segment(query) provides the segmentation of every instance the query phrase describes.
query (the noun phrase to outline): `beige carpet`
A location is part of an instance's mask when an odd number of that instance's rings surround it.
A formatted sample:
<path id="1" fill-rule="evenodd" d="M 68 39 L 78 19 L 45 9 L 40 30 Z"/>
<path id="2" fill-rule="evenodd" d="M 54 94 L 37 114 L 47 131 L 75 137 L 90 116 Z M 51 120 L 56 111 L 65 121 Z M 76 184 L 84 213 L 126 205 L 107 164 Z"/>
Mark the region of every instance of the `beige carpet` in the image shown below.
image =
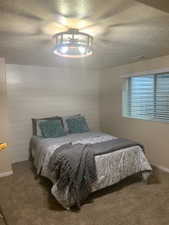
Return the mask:
<path id="1" fill-rule="evenodd" d="M 50 183 L 46 179 L 36 180 L 35 179 L 29 162 L 14 164 L 14 175 L 9 177 L 1 178 L 0 181 L 0 203 L 9 225 L 169 225 L 169 174 L 156 170 L 155 169 L 155 174 L 151 180 L 149 185 L 144 184 L 135 178 L 130 178 L 119 184 L 105 190 L 97 192 L 98 193 L 92 195 L 93 202 L 90 201 L 82 207 L 80 211 L 69 212 L 64 210 L 60 206 L 50 193 Z"/>

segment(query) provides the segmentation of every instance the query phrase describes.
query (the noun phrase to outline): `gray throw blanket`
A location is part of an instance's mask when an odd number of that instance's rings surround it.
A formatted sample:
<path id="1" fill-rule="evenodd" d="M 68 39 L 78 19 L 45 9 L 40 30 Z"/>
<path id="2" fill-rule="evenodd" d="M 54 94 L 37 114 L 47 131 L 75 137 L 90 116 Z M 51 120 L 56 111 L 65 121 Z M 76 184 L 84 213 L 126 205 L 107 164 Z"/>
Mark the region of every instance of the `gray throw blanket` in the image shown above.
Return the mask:
<path id="1" fill-rule="evenodd" d="M 90 149 L 93 151 L 95 156 L 98 155 L 106 154 L 112 152 L 122 149 L 138 145 L 139 146 L 143 149 L 144 152 L 144 147 L 140 143 L 132 141 L 127 139 L 122 138 L 118 138 L 116 139 L 115 139 L 108 141 L 100 143 L 96 143 L 96 144 L 89 145 Z"/>
<path id="2" fill-rule="evenodd" d="M 80 207 L 81 203 L 85 200 L 91 192 L 91 185 L 95 182 L 97 178 L 95 161 L 94 156 L 108 153 L 119 150 L 121 149 L 138 145 L 143 148 L 143 146 L 135 142 L 125 139 L 119 138 L 108 141 L 100 143 L 92 144 L 87 145 L 79 144 L 72 145 L 72 143 L 63 145 L 55 150 L 55 151 L 51 157 L 48 166 L 49 170 L 54 174 L 58 183 L 58 187 L 59 191 L 65 192 L 66 188 L 69 187 L 69 191 L 68 194 L 70 203 L 72 198 L 77 206 Z"/>
<path id="3" fill-rule="evenodd" d="M 71 198 L 73 199 L 76 205 L 80 208 L 81 203 L 85 200 L 91 192 L 91 186 L 97 179 L 95 162 L 93 150 L 92 152 L 88 147 L 88 145 L 78 144 L 74 145 L 70 144 L 66 144 L 56 149 L 52 156 L 48 165 L 49 170 L 54 173 L 58 182 L 58 189 L 64 193 L 67 187 L 69 187 L 68 197 L 70 205 L 71 205 Z"/>

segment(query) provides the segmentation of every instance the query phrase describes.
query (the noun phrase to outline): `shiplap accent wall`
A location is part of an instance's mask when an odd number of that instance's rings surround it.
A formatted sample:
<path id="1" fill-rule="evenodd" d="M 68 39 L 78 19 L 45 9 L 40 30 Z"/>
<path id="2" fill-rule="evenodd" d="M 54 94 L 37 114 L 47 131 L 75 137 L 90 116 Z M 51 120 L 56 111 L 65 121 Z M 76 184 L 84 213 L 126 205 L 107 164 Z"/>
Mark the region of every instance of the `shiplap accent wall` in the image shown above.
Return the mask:
<path id="1" fill-rule="evenodd" d="M 14 65 L 7 65 L 7 83 L 8 101 L 11 142 L 11 153 L 12 161 L 15 162 L 26 160 L 28 157 L 28 146 L 30 138 L 32 134 L 31 122 L 31 118 L 35 117 L 36 118 L 47 116 L 62 115 L 69 115 L 79 113 L 83 113 L 86 117 L 92 130 L 99 130 L 100 126 L 99 121 L 99 86 L 100 76 L 99 71 L 81 69 L 61 69 L 45 67 Z"/>

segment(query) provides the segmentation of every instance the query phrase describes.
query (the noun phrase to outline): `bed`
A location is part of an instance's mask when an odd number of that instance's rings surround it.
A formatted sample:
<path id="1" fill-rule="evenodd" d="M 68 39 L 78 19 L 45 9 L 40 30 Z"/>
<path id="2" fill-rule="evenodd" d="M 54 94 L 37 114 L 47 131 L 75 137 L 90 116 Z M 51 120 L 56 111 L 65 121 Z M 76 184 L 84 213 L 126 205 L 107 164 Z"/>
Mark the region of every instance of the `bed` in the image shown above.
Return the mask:
<path id="1" fill-rule="evenodd" d="M 144 180 L 151 174 L 152 169 L 150 164 L 147 159 L 141 146 L 137 145 L 134 146 L 120 149 L 120 150 L 101 155 L 95 156 L 96 169 L 97 175 L 97 180 L 92 185 L 92 192 L 99 190 L 117 183 L 127 177 L 137 173 L 141 173 Z M 69 209 L 74 204 L 73 199 L 68 200 L 68 192 L 69 186 L 63 193 L 58 190 L 57 180 L 55 178 L 48 169 L 48 165 L 52 156 L 56 149 L 63 145 L 67 143 L 71 143 L 74 145 L 79 143 L 84 144 L 91 144 L 100 143 L 108 141 L 117 139 L 118 138 L 105 133 L 93 132 L 83 132 L 85 133 L 67 134 L 66 136 L 54 138 L 45 138 L 34 136 L 31 139 L 30 146 L 30 150 L 34 165 L 36 167 L 37 173 L 51 180 L 53 184 L 51 192 L 56 199 L 65 209 Z"/>

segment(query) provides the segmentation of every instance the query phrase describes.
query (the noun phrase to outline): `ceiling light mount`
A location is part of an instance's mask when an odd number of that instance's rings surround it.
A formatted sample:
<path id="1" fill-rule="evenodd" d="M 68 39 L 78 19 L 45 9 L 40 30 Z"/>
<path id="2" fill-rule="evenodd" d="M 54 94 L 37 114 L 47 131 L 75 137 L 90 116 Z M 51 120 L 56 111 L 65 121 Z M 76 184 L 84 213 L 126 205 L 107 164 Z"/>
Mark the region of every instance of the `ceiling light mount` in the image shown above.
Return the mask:
<path id="1" fill-rule="evenodd" d="M 88 34 L 81 32 L 80 33 L 78 29 L 69 29 L 68 31 L 55 34 L 54 38 L 56 38 L 56 44 L 54 50 L 54 54 L 64 57 L 74 58 L 78 58 L 85 57 L 91 55 L 92 55 L 93 51 L 92 44 L 93 46 L 93 37 Z"/>

